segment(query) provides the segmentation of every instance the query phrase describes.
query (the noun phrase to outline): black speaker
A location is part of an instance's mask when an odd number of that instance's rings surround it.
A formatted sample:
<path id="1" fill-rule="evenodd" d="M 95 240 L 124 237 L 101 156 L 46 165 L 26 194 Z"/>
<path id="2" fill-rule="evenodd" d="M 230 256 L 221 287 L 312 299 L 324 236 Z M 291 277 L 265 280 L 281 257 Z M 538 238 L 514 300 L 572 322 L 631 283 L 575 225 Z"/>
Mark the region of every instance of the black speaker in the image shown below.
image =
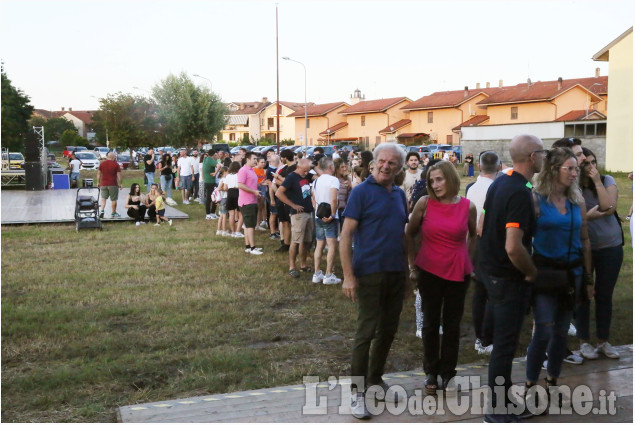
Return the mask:
<path id="1" fill-rule="evenodd" d="M 26 185 L 26 191 L 35 191 L 44 190 L 46 185 L 46 176 L 43 169 L 41 162 L 25 162 L 24 167 L 25 171 Z"/>
<path id="2" fill-rule="evenodd" d="M 24 139 L 25 155 L 25 162 L 36 162 L 41 161 L 42 149 L 40 141 L 38 136 L 32 132 L 30 132 L 25 135 Z"/>

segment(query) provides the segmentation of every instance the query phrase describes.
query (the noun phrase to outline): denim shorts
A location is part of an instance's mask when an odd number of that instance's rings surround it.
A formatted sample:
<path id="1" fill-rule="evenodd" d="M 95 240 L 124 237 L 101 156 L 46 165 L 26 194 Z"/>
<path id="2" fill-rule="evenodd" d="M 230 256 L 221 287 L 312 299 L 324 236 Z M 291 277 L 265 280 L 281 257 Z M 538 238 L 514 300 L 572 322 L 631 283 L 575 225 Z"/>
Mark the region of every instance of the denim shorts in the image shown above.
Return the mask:
<path id="1" fill-rule="evenodd" d="M 190 176 L 181 176 L 180 179 L 180 187 L 181 189 L 190 190 L 192 187 L 192 175 L 188 175 Z"/>
<path id="2" fill-rule="evenodd" d="M 227 213 L 227 198 L 222 198 L 219 205 L 219 214 L 222 215 L 226 215 Z"/>
<path id="3" fill-rule="evenodd" d="M 315 218 L 315 222 L 316 240 L 325 240 L 325 238 L 337 238 L 338 234 L 339 224 L 339 220 L 335 219 L 328 223 L 323 222 L 321 218 Z"/>

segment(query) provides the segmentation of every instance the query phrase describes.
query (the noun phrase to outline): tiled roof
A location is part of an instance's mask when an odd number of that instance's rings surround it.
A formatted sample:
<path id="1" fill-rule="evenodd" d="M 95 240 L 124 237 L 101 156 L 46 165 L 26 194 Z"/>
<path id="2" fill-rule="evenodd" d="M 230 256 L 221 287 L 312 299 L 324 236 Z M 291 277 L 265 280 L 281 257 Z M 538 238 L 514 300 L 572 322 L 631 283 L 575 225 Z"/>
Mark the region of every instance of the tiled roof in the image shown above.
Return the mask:
<path id="1" fill-rule="evenodd" d="M 338 113 L 342 114 L 350 114 L 365 113 L 382 112 L 404 101 L 411 101 L 406 97 L 399 97 L 395 98 L 383 99 L 375 100 L 363 101 L 356 104 Z"/>
<path id="2" fill-rule="evenodd" d="M 339 130 L 349 125 L 348 124 L 347 122 L 341 122 L 331 127 L 320 133 L 318 134 L 325 136 L 331 135 L 338 131 Z"/>
<path id="3" fill-rule="evenodd" d="M 344 102 L 333 102 L 335 103 L 317 104 L 310 104 L 307 108 L 307 116 L 320 116 L 325 115 L 335 109 L 341 106 L 348 106 L 348 104 Z M 287 116 L 289 117 L 304 117 L 304 108 L 300 108 L 302 109 Z"/>
<path id="4" fill-rule="evenodd" d="M 419 132 L 420 133 L 403 133 L 397 136 L 398 139 L 403 138 L 413 138 L 417 137 L 428 136 L 428 134 Z"/>
<path id="5" fill-rule="evenodd" d="M 393 133 L 401 128 L 405 127 L 411 123 L 411 119 L 403 119 L 389 125 L 383 129 L 378 131 L 381 134 L 385 134 L 383 133 L 389 134 Z"/>
<path id="6" fill-rule="evenodd" d="M 225 105 L 228 106 L 231 104 L 237 105 L 239 109 L 235 111 L 230 110 L 229 115 L 250 115 L 257 114 L 265 108 L 271 104 L 271 102 L 232 102 Z"/>
<path id="7" fill-rule="evenodd" d="M 600 94 L 606 94 L 608 87 L 608 76 L 594 77 L 563 80 L 560 89 L 558 80 L 544 82 L 538 81 L 531 84 L 525 83 L 519 84 L 515 86 L 501 88 L 487 98 L 479 102 L 480 105 L 487 105 L 530 102 L 549 100 L 558 96 L 578 85 L 583 87 L 599 97 Z"/>
<path id="8" fill-rule="evenodd" d="M 65 111 L 51 111 L 43 109 L 34 109 L 33 111 L 33 115 L 40 116 L 47 119 L 56 118 L 60 117 L 61 116 L 67 112 Z"/>
<path id="9" fill-rule="evenodd" d="M 482 123 L 488 121 L 490 117 L 486 115 L 476 115 L 465 121 L 452 129 L 454 131 L 458 131 L 462 127 L 477 126 Z"/>
<path id="10" fill-rule="evenodd" d="M 296 112 L 300 111 L 304 112 L 304 103 L 291 102 L 283 101 L 279 101 L 280 105 L 284 106 L 293 110 Z M 311 102 L 307 102 L 307 108 L 313 105 L 315 105 Z"/>
<path id="11" fill-rule="evenodd" d="M 247 125 L 249 120 L 249 119 L 248 115 L 229 115 L 227 116 L 228 120 L 227 119 L 226 125 Z"/>
<path id="12" fill-rule="evenodd" d="M 573 110 L 563 115 L 554 121 L 573 121 L 589 119 L 607 119 L 606 115 L 603 114 L 596 110 L 589 110 L 591 111 L 583 110 Z M 592 116 L 594 118 L 588 118 Z"/>
<path id="13" fill-rule="evenodd" d="M 401 108 L 404 110 L 430 109 L 435 108 L 456 107 L 482 93 L 486 95 L 490 95 L 501 89 L 499 88 L 487 88 L 483 89 L 475 89 L 467 90 L 467 96 L 465 90 L 461 90 L 438 92 L 432 93 L 431 95 L 425 96 Z"/>

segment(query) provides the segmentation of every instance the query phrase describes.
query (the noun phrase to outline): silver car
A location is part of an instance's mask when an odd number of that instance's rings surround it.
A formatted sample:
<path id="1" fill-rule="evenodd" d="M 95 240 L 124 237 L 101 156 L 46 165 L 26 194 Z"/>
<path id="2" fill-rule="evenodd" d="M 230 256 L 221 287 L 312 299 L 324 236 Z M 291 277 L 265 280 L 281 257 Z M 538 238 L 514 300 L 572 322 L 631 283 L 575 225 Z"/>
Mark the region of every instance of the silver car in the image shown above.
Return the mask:
<path id="1" fill-rule="evenodd" d="M 81 161 L 80 170 L 95 170 L 99 168 L 100 161 L 93 152 L 76 152 L 77 159 Z"/>

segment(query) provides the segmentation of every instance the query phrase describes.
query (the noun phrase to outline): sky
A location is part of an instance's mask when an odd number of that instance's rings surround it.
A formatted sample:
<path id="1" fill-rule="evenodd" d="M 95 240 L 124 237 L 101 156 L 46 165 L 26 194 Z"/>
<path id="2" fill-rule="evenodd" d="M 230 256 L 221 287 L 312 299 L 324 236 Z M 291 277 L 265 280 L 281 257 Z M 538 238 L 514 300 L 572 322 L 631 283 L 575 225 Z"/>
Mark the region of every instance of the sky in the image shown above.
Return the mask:
<path id="1" fill-rule="evenodd" d="M 170 74 L 187 73 L 196 84 L 209 86 L 226 102 L 260 101 L 264 97 L 276 100 L 276 4 L 278 9 L 279 100 L 303 103 L 305 80 L 302 65 L 281 59 L 286 56 L 305 64 L 307 101 L 316 103 L 347 102 L 355 89 L 360 89 L 366 100 L 406 96 L 413 100 L 437 91 L 458 90 L 490 82 L 492 86 L 520 84 L 528 80 L 543 81 L 594 76 L 599 66 L 601 75 L 608 75 L 608 62 L 593 62 L 592 56 L 633 25 L 633 2 L 629 0 L 521 0 L 302 1 L 131 0 L 80 0 L 64 1 L 0 0 L 0 55 L 6 73 L 14 85 L 30 97 L 33 107 L 52 110 L 90 110 L 99 108 L 99 98 L 118 92 L 147 96 L 153 87 Z"/>

